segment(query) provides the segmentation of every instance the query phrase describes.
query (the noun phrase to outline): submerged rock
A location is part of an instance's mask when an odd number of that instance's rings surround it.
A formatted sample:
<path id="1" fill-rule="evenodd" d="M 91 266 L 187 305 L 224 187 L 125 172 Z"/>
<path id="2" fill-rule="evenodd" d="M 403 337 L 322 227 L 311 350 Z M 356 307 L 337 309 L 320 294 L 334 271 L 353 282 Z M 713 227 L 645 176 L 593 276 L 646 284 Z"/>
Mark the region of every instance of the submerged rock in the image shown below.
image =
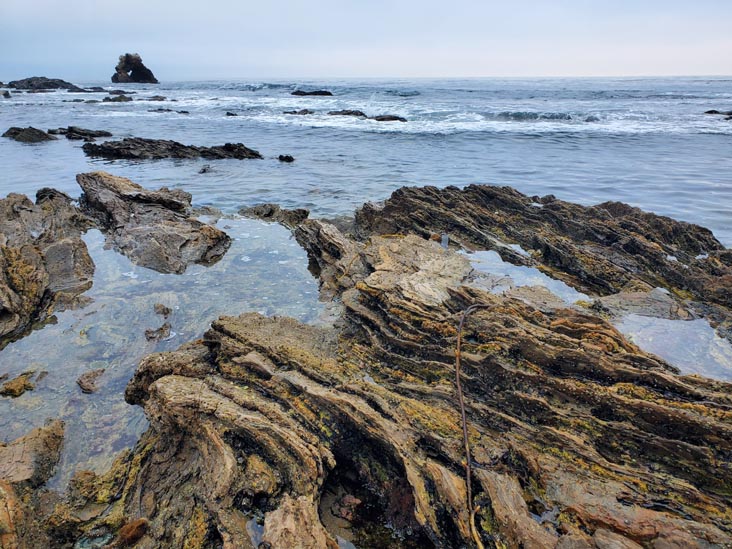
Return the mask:
<path id="1" fill-rule="evenodd" d="M 114 95 L 116 96 L 108 97 L 104 97 L 102 101 L 105 102 L 129 102 L 133 101 L 133 98 L 126 95 Z"/>
<path id="2" fill-rule="evenodd" d="M 279 162 L 290 163 L 294 162 L 295 158 L 293 156 L 289 155 L 279 155 L 278 158 Z"/>
<path id="3" fill-rule="evenodd" d="M 139 54 L 133 54 L 127 53 L 119 56 L 119 61 L 115 69 L 115 73 L 111 78 L 112 83 L 142 83 L 157 84 L 158 82 L 151 70 L 145 66 Z"/>
<path id="4" fill-rule="evenodd" d="M 392 121 L 407 122 L 407 119 L 403 117 L 395 115 L 377 115 L 379 116 L 370 117 L 371 120 L 382 122 L 388 122 Z"/>
<path id="5" fill-rule="evenodd" d="M 315 113 L 316 112 L 309 109 L 300 109 L 302 110 L 298 110 L 284 111 L 283 114 L 300 115 L 310 115 Z"/>
<path id="6" fill-rule="evenodd" d="M 38 143 L 52 140 L 56 140 L 56 137 L 47 133 L 42 130 L 32 127 L 23 128 L 17 127 L 10 127 L 1 137 L 7 137 L 20 142 L 29 143 Z"/>
<path id="7" fill-rule="evenodd" d="M 164 188 L 154 191 L 147 190 L 128 179 L 114 176 L 105 172 L 77 174 L 77 180 L 83 191 L 80 202 L 84 211 L 97 220 L 106 234 L 107 242 L 130 259 L 134 263 L 164 273 L 182 273 L 190 263 L 209 264 L 217 262 L 228 249 L 231 240 L 224 232 L 191 217 L 191 195 L 181 190 Z"/>
<path id="8" fill-rule="evenodd" d="M 239 159 L 261 159 L 262 155 L 257 151 L 248 148 L 240 143 L 227 143 L 223 146 L 203 147 L 182 144 L 174 141 L 137 138 L 126 138 L 120 141 L 108 141 L 99 145 L 93 144 L 84 144 L 83 149 L 88 156 L 102 157 L 109 159 L 134 159 L 193 158 L 220 159 L 228 158 Z"/>
<path id="9" fill-rule="evenodd" d="M 30 372 L 26 372 L 9 381 L 4 382 L 0 387 L 0 396 L 6 396 L 16 398 L 28 391 L 33 390 L 36 386 L 30 381 L 34 375 L 34 372 Z"/>
<path id="10" fill-rule="evenodd" d="M 9 91 L 5 90 L 2 95 L 3 95 L 4 98 L 9 99 L 12 97 Z"/>
<path id="11" fill-rule="evenodd" d="M 81 235 L 92 225 L 92 221 L 81 213 L 64 193 L 50 189 L 43 189 L 37 192 L 35 204 L 25 196 L 12 193 L 0 202 L 0 349 L 9 341 L 27 333 L 34 324 L 43 322 L 56 310 L 79 305 L 84 300 L 79 296 L 92 285 L 94 266 Z"/>
<path id="12" fill-rule="evenodd" d="M 291 91 L 291 95 L 296 96 L 333 96 L 333 93 L 327 90 L 318 90 L 310 91 L 300 90 L 296 90 L 292 92 Z"/>
<path id="13" fill-rule="evenodd" d="M 55 79 L 44 77 L 31 77 L 23 79 L 9 82 L 6 87 L 24 90 L 42 90 L 65 89 L 69 91 L 78 92 L 84 91 L 83 89 L 69 82 L 59 79 Z"/>
<path id="14" fill-rule="evenodd" d="M 82 392 L 82 393 L 89 394 L 96 392 L 97 388 L 96 384 L 98 379 L 106 371 L 104 368 L 100 368 L 83 373 L 77 380 L 76 382 Z"/>

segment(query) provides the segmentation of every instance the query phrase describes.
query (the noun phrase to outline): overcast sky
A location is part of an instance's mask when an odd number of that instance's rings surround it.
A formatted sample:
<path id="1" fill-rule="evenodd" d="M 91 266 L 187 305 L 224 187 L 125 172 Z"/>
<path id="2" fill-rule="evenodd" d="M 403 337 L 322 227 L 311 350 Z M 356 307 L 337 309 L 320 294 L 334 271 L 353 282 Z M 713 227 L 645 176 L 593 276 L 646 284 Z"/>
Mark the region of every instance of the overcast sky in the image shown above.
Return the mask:
<path id="1" fill-rule="evenodd" d="M 732 0 L 417 0 L 181 0 L 171 1 L 149 0 L 0 0 L 0 81 L 38 75 L 81 81 L 108 80 L 121 52 L 138 52 L 160 80 L 225 78 L 374 77 L 720 75 L 732 75 Z"/>

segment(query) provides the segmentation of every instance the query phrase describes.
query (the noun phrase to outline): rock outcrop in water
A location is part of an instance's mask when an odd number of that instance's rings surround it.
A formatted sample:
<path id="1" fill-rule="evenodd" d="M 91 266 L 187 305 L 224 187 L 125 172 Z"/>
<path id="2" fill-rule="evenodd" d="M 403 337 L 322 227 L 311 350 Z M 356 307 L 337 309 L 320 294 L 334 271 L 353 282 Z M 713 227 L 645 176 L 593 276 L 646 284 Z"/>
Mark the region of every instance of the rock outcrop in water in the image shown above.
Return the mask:
<path id="1" fill-rule="evenodd" d="M 142 83 L 155 84 L 159 83 L 150 69 L 145 66 L 139 54 L 135 53 L 133 54 L 127 53 L 119 56 L 119 61 L 115 69 L 115 73 L 111 78 L 112 83 Z"/>
<path id="2" fill-rule="evenodd" d="M 725 256 L 708 231 L 617 204 L 583 208 L 551 199 L 528 198 L 507 188 L 470 187 L 465 190 L 407 189 L 396 192 L 381 210 L 368 206 L 359 211 L 354 230 L 361 240 L 350 239 L 325 221 L 305 220 L 293 231 L 321 282 L 323 295 L 337 298 L 344 308 L 340 322 L 330 329 L 307 326 L 288 318 L 266 318 L 254 313 L 217 319 L 202 339 L 143 360 L 126 390 L 127 401 L 144 406 L 151 425 L 133 452 L 121 456 L 109 474 L 76 476 L 74 487 L 76 516 L 104 506 L 105 514 L 85 525 L 83 542 L 117 533 L 123 524 L 141 533 L 137 547 L 337 547 L 337 536 L 363 547 L 474 547 L 478 541 L 485 547 L 722 547 L 732 544 L 732 414 L 732 384 L 679 374 L 674 368 L 630 343 L 605 320 L 587 310 L 561 305 L 535 307 L 523 300 L 488 292 L 480 283 L 467 258 L 429 239 L 433 231 L 446 231 L 460 244 L 500 250 L 509 260 L 533 262 L 553 274 L 606 293 L 644 282 L 654 251 Z M 460 397 L 454 385 L 456 349 L 459 336 L 466 429 L 461 430 Z M 667 268 L 653 280 L 674 291 L 680 283 Z M 522 244 L 534 257 L 520 255 L 508 244 Z M 695 290 L 700 300 L 717 294 Z M 600 282 L 603 257 L 608 280 Z M 470 484 L 466 483 L 466 463 L 471 464 Z M 466 319 L 466 309 L 478 305 Z"/>
<path id="3" fill-rule="evenodd" d="M 296 96 L 333 96 L 333 93 L 327 90 L 316 90 L 310 91 L 300 90 L 296 90 L 292 92 L 291 91 L 291 95 Z"/>
<path id="4" fill-rule="evenodd" d="M 182 273 L 190 263 L 211 264 L 219 260 L 229 248 L 230 239 L 224 232 L 191 217 L 191 195 L 181 190 L 164 188 L 154 191 L 149 191 L 127 179 L 102 172 L 78 174 L 76 179 L 83 191 L 80 201 L 84 211 L 97 220 L 105 233 L 109 244 L 128 257 L 133 263 L 164 273 Z"/>
<path id="5" fill-rule="evenodd" d="M 51 189 L 43 189 L 37 192 L 35 204 L 24 195 L 12 194 L 0 201 L 0 349 L 9 341 L 26 334 L 34 324 L 42 323 L 56 310 L 78 305 L 82 299 L 81 294 L 92 286 L 94 266 L 81 236 L 92 224 L 91 220 L 82 214 L 71 202 L 70 196 Z"/>
<path id="6" fill-rule="evenodd" d="M 262 155 L 257 151 L 249 148 L 240 143 L 227 143 L 223 146 L 205 147 L 186 145 L 170 140 L 161 140 L 138 138 L 126 138 L 120 141 L 110 141 L 100 144 L 87 143 L 83 147 L 84 152 L 89 156 L 111 159 L 162 159 L 167 158 L 190 159 L 196 158 L 217 159 L 231 158 L 236 159 L 261 159 Z"/>
<path id="7" fill-rule="evenodd" d="M 44 77 L 30 77 L 23 79 L 9 82 L 6 87 L 22 90 L 42 90 L 65 89 L 74 92 L 83 92 L 83 89 L 69 82 L 59 79 L 55 79 Z"/>
<path id="8" fill-rule="evenodd" d="M 63 135 L 70 140 L 83 140 L 86 142 L 92 142 L 99 137 L 111 137 L 112 133 L 102 130 L 91 130 L 74 126 L 68 126 L 67 128 L 49 129 L 48 133 L 52 135 Z"/>
<path id="9" fill-rule="evenodd" d="M 56 140 L 57 138 L 39 129 L 32 127 L 23 128 L 17 127 L 12 127 L 2 134 L 2 137 L 7 137 L 20 142 L 27 143 L 39 143 L 52 140 Z"/>

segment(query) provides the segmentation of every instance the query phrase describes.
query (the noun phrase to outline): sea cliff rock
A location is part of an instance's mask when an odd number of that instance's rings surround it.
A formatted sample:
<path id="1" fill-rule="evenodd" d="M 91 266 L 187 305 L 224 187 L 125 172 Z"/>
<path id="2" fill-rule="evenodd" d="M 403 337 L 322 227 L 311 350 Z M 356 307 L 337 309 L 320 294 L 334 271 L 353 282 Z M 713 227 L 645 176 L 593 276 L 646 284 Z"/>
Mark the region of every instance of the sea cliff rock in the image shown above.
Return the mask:
<path id="1" fill-rule="evenodd" d="M 0 349 L 9 341 L 27 333 L 34 324 L 43 322 L 56 310 L 76 306 L 83 302 L 82 293 L 91 287 L 94 270 L 94 265 L 80 236 L 92 225 L 91 220 L 82 214 L 71 202 L 70 196 L 51 189 L 43 189 L 37 192 L 35 204 L 25 196 L 14 193 L 0 201 Z"/>
<path id="2" fill-rule="evenodd" d="M 165 273 L 182 273 L 190 263 L 211 264 L 219 260 L 228 249 L 231 240 L 224 232 L 191 217 L 191 195 L 181 190 L 164 188 L 154 191 L 147 190 L 128 179 L 114 176 L 105 172 L 77 174 L 76 178 L 83 191 L 80 201 L 83 210 L 96 219 L 105 232 L 109 244 L 128 257 L 133 263 Z"/>
<path id="3" fill-rule="evenodd" d="M 99 145 L 90 143 L 84 145 L 83 150 L 89 156 L 111 159 L 152 159 L 175 158 L 188 159 L 195 158 L 218 159 L 230 158 L 237 159 L 261 159 L 262 155 L 257 151 L 248 148 L 240 143 L 227 143 L 223 146 L 203 147 L 182 144 L 174 141 L 137 138 L 126 138 L 120 141 L 108 141 Z"/>
<path id="4" fill-rule="evenodd" d="M 541 202 L 548 212 L 531 216 L 508 233 L 521 212 L 533 212 L 532 200 L 507 189 L 483 188 L 400 191 L 382 209 L 364 208 L 357 219 L 360 241 L 348 237 L 324 221 L 304 220 L 293 230 L 326 294 L 342 302 L 342 319 L 333 327 L 312 327 L 284 317 L 267 318 L 255 313 L 217 319 L 202 339 L 144 359 L 127 388 L 126 400 L 143 406 L 151 424 L 133 452 L 121 456 L 110 473 L 89 483 L 86 498 L 109 505 L 109 517 L 90 525 L 116 534 L 125 516 L 144 518 L 148 526 L 137 546 L 196 546 L 336 548 L 338 536 L 362 547 L 607 547 L 723 547 L 732 543 L 732 461 L 732 384 L 681 374 L 675 368 L 633 345 L 604 319 L 588 310 L 560 305 L 540 309 L 508 295 L 496 295 L 479 286 L 468 258 L 429 239 L 436 227 L 464 242 L 499 248 L 498 229 L 503 240 L 531 231 L 546 242 L 566 242 L 565 250 L 581 249 L 570 237 L 586 230 L 583 244 L 610 255 L 630 281 L 644 278 L 634 246 L 615 246 L 618 240 L 590 238 L 601 226 L 619 236 L 642 230 L 647 243 L 693 253 L 701 244 L 711 256 L 715 241 L 707 231 L 656 217 L 624 206 L 612 205 L 616 226 L 609 215 L 588 227 L 589 211 L 550 199 Z M 568 278 L 577 277 L 581 255 L 566 263 Z M 460 358 L 462 390 L 455 388 L 456 356 Z M 429 210 L 417 197 L 430 194 Z M 609 270 L 610 287 L 620 274 Z M 465 411 L 465 430 L 461 425 L 461 402 Z"/>
<path id="5" fill-rule="evenodd" d="M 17 127 L 10 127 L 1 137 L 7 137 L 20 142 L 27 143 L 39 143 L 52 140 L 56 140 L 57 138 L 39 129 L 32 127 L 23 128 Z"/>
<path id="6" fill-rule="evenodd" d="M 142 83 L 157 84 L 158 82 L 151 70 L 145 66 L 139 54 L 135 53 L 133 54 L 127 53 L 119 56 L 119 61 L 115 69 L 115 73 L 111 78 L 112 83 Z"/>
<path id="7" fill-rule="evenodd" d="M 83 89 L 69 82 L 59 79 L 53 79 L 45 77 L 30 77 L 23 79 L 9 82 L 6 87 L 24 90 L 43 90 L 64 89 L 75 92 L 83 92 Z"/>

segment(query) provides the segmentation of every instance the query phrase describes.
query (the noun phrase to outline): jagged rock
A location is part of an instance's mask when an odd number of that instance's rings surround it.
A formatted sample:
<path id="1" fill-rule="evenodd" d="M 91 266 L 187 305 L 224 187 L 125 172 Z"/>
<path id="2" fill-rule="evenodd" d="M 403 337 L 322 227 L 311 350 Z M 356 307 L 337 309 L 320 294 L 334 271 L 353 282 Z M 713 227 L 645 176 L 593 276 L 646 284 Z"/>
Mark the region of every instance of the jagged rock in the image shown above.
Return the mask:
<path id="1" fill-rule="evenodd" d="M 329 111 L 327 115 L 336 116 L 349 116 L 361 118 L 367 118 L 366 114 L 359 110 L 340 110 L 338 111 Z"/>
<path id="2" fill-rule="evenodd" d="M 732 544 L 732 506 L 728 497 L 732 443 L 731 384 L 678 374 L 676 369 L 633 345 L 602 318 L 572 309 L 539 310 L 511 297 L 492 294 L 474 285 L 469 259 L 417 235 L 367 235 L 361 223 L 362 242 L 347 239 L 336 228 L 321 221 L 305 220 L 294 230 L 321 282 L 345 307 L 341 322 L 332 328 L 311 327 L 283 317 L 266 318 L 254 313 L 218 319 L 201 340 L 143 359 L 126 391 L 127 402 L 143 405 L 151 425 L 132 454 L 117 463 L 106 479 L 115 478 L 120 495 L 112 514 L 146 517 L 150 525 L 139 547 L 184 546 L 193 536 L 203 544 L 251 547 L 246 525 L 252 516 L 263 518 L 262 543 L 274 547 L 336 547 L 335 535 L 346 535 L 359 547 L 471 547 L 477 534 L 486 546 L 524 547 L 663 546 L 671 541 L 685 548 Z M 461 357 L 473 476 L 471 482 L 476 515 L 474 533 L 466 500 L 464 443 L 454 384 L 456 329 L 465 308 L 476 303 L 483 306 L 464 322 Z M 336 533 L 322 505 L 333 507 L 327 494 L 347 494 L 363 503 L 350 506 Z M 470 234 L 468 228 L 454 226 L 453 234 Z M 385 225 L 397 218 L 384 208 Z M 378 212 L 372 212 L 371 226 L 379 226 Z M 617 260 L 633 254 L 617 251 Z"/>
<path id="3" fill-rule="evenodd" d="M 148 341 L 159 341 L 166 338 L 170 336 L 171 330 L 171 324 L 168 322 L 166 322 L 157 329 L 149 329 L 145 330 L 145 336 Z"/>
<path id="4" fill-rule="evenodd" d="M 407 122 L 407 119 L 403 117 L 395 115 L 377 115 L 379 116 L 370 117 L 371 120 L 383 122 L 396 121 L 403 122 Z"/>
<path id="5" fill-rule="evenodd" d="M 65 89 L 69 91 L 78 92 L 83 91 L 83 89 L 71 83 L 58 79 L 53 79 L 45 77 L 30 77 L 28 78 L 9 82 L 6 87 L 25 90 L 42 90 Z"/>
<path id="6" fill-rule="evenodd" d="M 0 387 L 0 396 L 8 396 L 13 398 L 17 398 L 27 391 L 35 389 L 35 385 L 31 381 L 31 380 L 35 372 L 32 371 L 23 373 L 11 380 L 4 383 Z"/>
<path id="7" fill-rule="evenodd" d="M 248 148 L 240 143 L 227 143 L 223 146 L 203 147 L 182 144 L 174 141 L 137 138 L 127 138 L 120 141 L 110 141 L 100 144 L 84 144 L 83 149 L 88 156 L 104 157 L 110 159 L 133 159 L 196 158 L 219 159 L 227 158 L 242 159 L 262 159 L 261 154 L 257 151 Z"/>
<path id="8" fill-rule="evenodd" d="M 283 114 L 300 115 L 310 115 L 315 113 L 316 112 L 309 109 L 302 109 L 300 110 L 284 111 Z"/>
<path id="9" fill-rule="evenodd" d="M 112 83 L 144 83 L 157 84 L 158 82 L 151 70 L 144 65 L 139 54 L 133 54 L 127 53 L 119 57 L 119 61 L 115 69 L 115 74 L 111 77 Z"/>
<path id="10" fill-rule="evenodd" d="M 64 193 L 50 189 L 42 189 L 37 193 L 35 204 L 25 196 L 12 193 L 0 202 L 0 348 L 9 341 L 27 333 L 33 324 L 44 322 L 55 310 L 76 306 L 84 302 L 81 294 L 92 286 L 94 266 L 81 235 L 92 225 L 92 221 L 81 213 Z"/>
<path id="11" fill-rule="evenodd" d="M 265 203 L 249 207 L 240 209 L 238 214 L 247 217 L 261 219 L 267 221 L 280 223 L 289 228 L 294 228 L 307 218 L 309 214 L 308 209 L 295 209 L 293 210 L 283 209 L 278 205 L 269 203 Z"/>
<path id="12" fill-rule="evenodd" d="M 191 217 L 191 195 L 181 190 L 164 188 L 154 191 L 147 190 L 128 179 L 114 176 L 105 172 L 78 174 L 76 178 L 83 191 L 80 202 L 84 211 L 96 219 L 105 231 L 108 243 L 129 258 L 133 263 L 165 273 L 182 273 L 190 263 L 209 264 L 217 262 L 228 249 L 231 240 L 224 232 Z"/>
<path id="13" fill-rule="evenodd" d="M 296 90 L 292 92 L 291 91 L 291 95 L 296 96 L 333 96 L 332 92 L 325 90 L 303 91 L 305 90 Z"/>
<path id="14" fill-rule="evenodd" d="M 156 303 L 154 306 L 154 310 L 155 314 L 161 315 L 165 318 L 168 318 L 172 312 L 171 308 L 168 307 L 160 303 Z"/>
<path id="15" fill-rule="evenodd" d="M 134 99 L 126 95 L 115 95 L 117 96 L 109 97 L 104 97 L 102 101 L 105 102 L 130 102 Z"/>
<path id="16" fill-rule="evenodd" d="M 42 130 L 32 127 L 23 128 L 17 127 L 10 127 L 1 137 L 7 137 L 20 142 L 29 143 L 38 143 L 52 140 L 56 140 L 56 137 L 50 135 Z"/>
<path id="17" fill-rule="evenodd" d="M 63 135 L 70 140 L 83 140 L 87 142 L 92 142 L 99 137 L 111 137 L 112 133 L 101 130 L 91 130 L 69 125 L 67 128 L 49 129 L 48 133 L 52 135 Z"/>
<path id="18" fill-rule="evenodd" d="M 289 155 L 279 155 L 277 159 L 281 162 L 287 163 L 291 163 L 295 160 L 293 156 Z"/>
<path id="19" fill-rule="evenodd" d="M 97 388 L 96 384 L 99 377 L 106 371 L 103 367 L 99 369 L 91 370 L 84 373 L 77 379 L 77 384 L 83 393 L 88 394 L 96 392 Z"/>
<path id="20" fill-rule="evenodd" d="M 705 228 L 649 213 L 618 202 L 609 202 L 589 207 L 564 202 L 552 196 L 528 197 L 510 188 L 471 185 L 463 189 L 449 187 L 442 190 L 432 187 L 398 189 L 382 206 L 367 204 L 356 212 L 357 233 L 364 235 L 414 232 L 426 237 L 433 233 L 448 233 L 451 241 L 467 249 L 490 249 L 498 252 L 503 260 L 519 265 L 534 266 L 585 293 L 608 295 L 629 289 L 649 291 L 656 287 L 664 288 L 688 307 L 718 323 L 718 332 L 732 341 L 732 254 Z M 518 245 L 529 253 L 521 254 L 508 245 Z"/>

